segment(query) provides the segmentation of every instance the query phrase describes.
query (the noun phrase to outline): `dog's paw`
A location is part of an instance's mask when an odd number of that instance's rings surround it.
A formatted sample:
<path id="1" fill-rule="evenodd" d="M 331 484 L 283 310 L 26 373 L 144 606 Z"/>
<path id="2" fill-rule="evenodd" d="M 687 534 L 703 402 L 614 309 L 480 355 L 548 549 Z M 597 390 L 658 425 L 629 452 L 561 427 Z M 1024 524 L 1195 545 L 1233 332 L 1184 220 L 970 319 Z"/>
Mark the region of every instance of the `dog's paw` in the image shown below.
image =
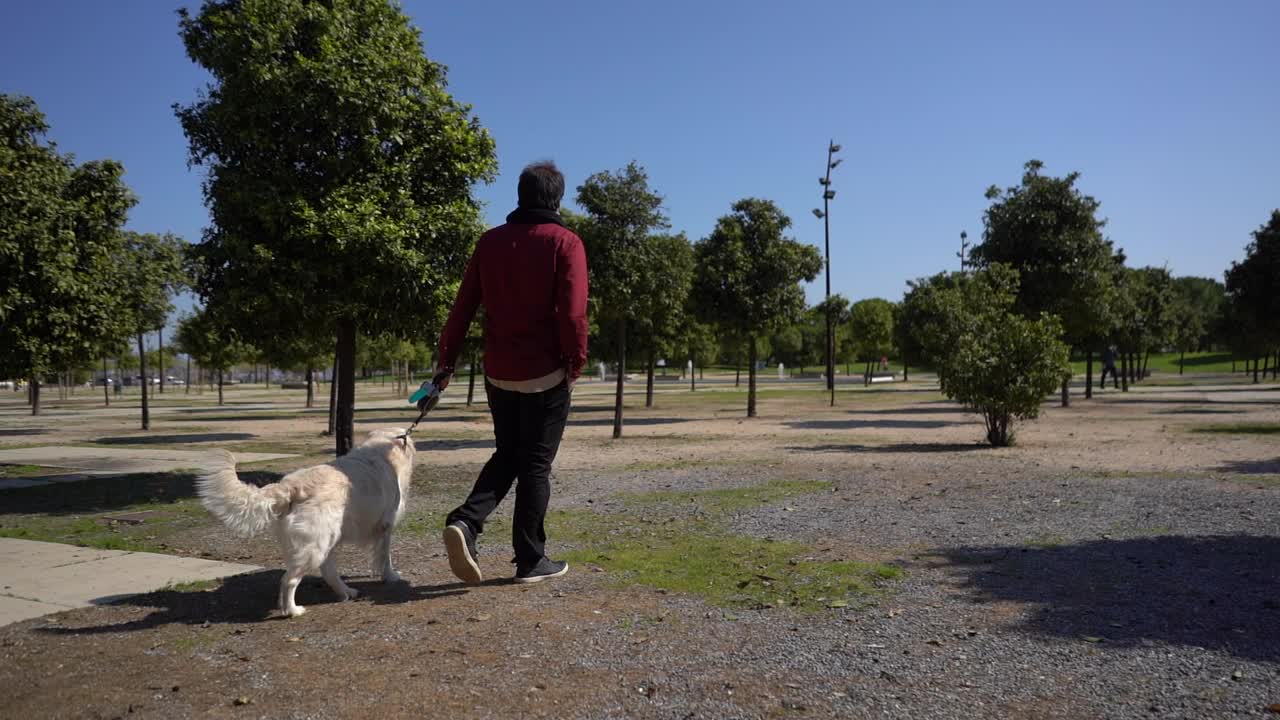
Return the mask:
<path id="1" fill-rule="evenodd" d="M 293 618 L 299 617 L 303 615 L 306 611 L 305 607 L 301 606 L 296 606 L 292 608 L 285 611 L 287 616 Z"/>
<path id="2" fill-rule="evenodd" d="M 348 587 L 346 591 L 344 600 L 352 600 L 357 598 L 360 594 L 358 590 L 354 588 Z"/>
<path id="3" fill-rule="evenodd" d="M 383 583 L 387 584 L 398 583 L 402 581 L 402 579 L 398 572 L 394 571 L 383 573 L 382 578 Z"/>

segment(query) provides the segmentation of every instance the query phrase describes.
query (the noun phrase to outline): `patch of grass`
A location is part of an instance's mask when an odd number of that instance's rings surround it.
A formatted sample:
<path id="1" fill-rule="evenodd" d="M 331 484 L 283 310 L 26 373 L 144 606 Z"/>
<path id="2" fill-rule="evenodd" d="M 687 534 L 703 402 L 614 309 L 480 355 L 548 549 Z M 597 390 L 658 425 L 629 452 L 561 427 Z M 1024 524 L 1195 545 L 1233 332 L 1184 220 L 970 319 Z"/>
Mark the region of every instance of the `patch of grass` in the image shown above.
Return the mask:
<path id="1" fill-rule="evenodd" d="M 763 484 L 689 491 L 656 491 L 626 496 L 627 503 L 634 505 L 673 504 L 695 504 L 708 513 L 722 514 L 746 508 L 773 504 L 793 496 L 831 490 L 833 484 L 829 481 L 807 480 L 773 480 Z"/>
<path id="2" fill-rule="evenodd" d="M 101 549 L 165 552 L 168 538 L 200 525 L 216 523 L 192 496 L 192 474 L 173 473 L 101 478 L 75 483 L 51 485 L 6 491 L 0 511 L 0 536 L 61 543 Z M 150 513 L 135 523 L 111 521 L 115 516 L 144 511 Z M 258 473 L 246 473 L 241 475 L 251 482 L 262 481 L 271 476 Z"/>
<path id="3" fill-rule="evenodd" d="M 1269 435 L 1280 434 L 1280 423 L 1235 423 L 1231 424 L 1220 424 L 1196 426 L 1191 431 L 1199 433 L 1224 434 L 1240 434 Z"/>
<path id="4" fill-rule="evenodd" d="M 4 465 L 0 464 L 0 477 L 21 478 L 39 477 L 62 474 L 67 474 L 69 471 L 62 469 L 50 467 L 26 464 L 16 465 Z"/>
<path id="5" fill-rule="evenodd" d="M 207 632 L 194 632 L 174 639 L 171 644 L 173 650 L 181 652 L 191 652 L 208 646 L 212 644 L 214 640 L 213 634 Z"/>
<path id="6" fill-rule="evenodd" d="M 624 497 L 630 513 L 606 514 L 587 511 L 559 511 L 548 515 L 549 533 L 577 547 L 564 555 L 568 560 L 598 565 L 611 573 L 619 584 L 635 584 L 698 596 L 715 605 L 745 607 L 791 607 L 808 613 L 828 607 L 864 607 L 884 593 L 886 582 L 899 578 L 903 571 L 895 565 L 849 561 L 821 561 L 807 555 L 812 549 L 805 545 L 731 533 L 714 519 L 660 518 L 655 513 L 674 504 L 695 503 L 711 517 L 739 509 L 768 505 L 795 495 L 821 491 L 831 484 L 819 481 L 776 481 L 762 485 L 701 491 L 662 491 Z"/>
<path id="7" fill-rule="evenodd" d="M 604 471 L 613 472 L 628 472 L 665 471 L 694 468 L 703 468 L 762 463 L 762 459 L 745 457 L 735 458 L 717 457 L 719 458 L 695 458 L 671 460 L 645 461 L 639 461 L 617 465 L 606 466 Z"/>
<path id="8" fill-rule="evenodd" d="M 177 583 L 173 583 L 161 588 L 160 592 L 202 592 L 212 590 L 221 586 L 221 580 L 201 580 Z"/>

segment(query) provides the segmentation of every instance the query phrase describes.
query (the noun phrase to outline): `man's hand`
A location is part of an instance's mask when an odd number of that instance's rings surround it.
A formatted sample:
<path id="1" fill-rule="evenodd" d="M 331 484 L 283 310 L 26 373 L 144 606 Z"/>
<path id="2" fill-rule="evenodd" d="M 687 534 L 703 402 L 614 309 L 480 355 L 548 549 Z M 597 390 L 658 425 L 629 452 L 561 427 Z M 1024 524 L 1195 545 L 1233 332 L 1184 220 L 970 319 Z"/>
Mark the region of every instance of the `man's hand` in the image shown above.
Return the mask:
<path id="1" fill-rule="evenodd" d="M 432 379 L 433 385 L 437 388 L 439 392 L 443 392 L 447 387 L 453 374 L 445 371 L 440 371 L 435 374 Z"/>

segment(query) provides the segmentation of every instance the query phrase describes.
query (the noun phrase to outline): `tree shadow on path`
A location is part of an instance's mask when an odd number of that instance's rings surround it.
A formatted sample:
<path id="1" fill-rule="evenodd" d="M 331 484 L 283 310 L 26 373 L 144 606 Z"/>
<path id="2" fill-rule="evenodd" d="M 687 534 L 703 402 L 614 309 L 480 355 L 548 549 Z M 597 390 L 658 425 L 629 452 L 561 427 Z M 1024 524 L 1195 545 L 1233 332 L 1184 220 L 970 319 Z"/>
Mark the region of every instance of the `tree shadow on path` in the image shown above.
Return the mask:
<path id="1" fill-rule="evenodd" d="M 98 477 L 90 476 L 81 481 L 26 487 L 0 491 L 0 517 L 10 513 L 35 513 L 56 515 L 104 512 L 141 503 L 157 502 L 162 503 L 195 497 L 196 474 L 171 472 Z M 239 471 L 241 481 L 260 486 L 277 481 L 283 474 L 269 471 Z"/>
<path id="2" fill-rule="evenodd" d="M 810 430 L 834 430 L 880 428 L 929 429 L 938 429 L 950 426 L 971 424 L 970 423 L 945 420 L 884 419 L 848 419 L 846 420 L 817 420 L 789 421 L 784 423 L 788 428 Z"/>
<path id="3" fill-rule="evenodd" d="M 994 449 L 988 444 L 966 443 L 901 443 L 884 445 L 840 444 L 835 443 L 807 446 L 788 446 L 784 449 L 792 451 L 825 452 L 880 453 L 938 453 L 980 451 Z"/>
<path id="4" fill-rule="evenodd" d="M 1095 541 L 1051 547 L 961 547 L 935 552 L 942 565 L 968 573 L 963 585 L 973 594 L 973 602 L 1014 602 L 1029 604 L 1033 610 L 1021 629 L 1034 634 L 1097 643 L 1099 648 L 1133 646 L 1153 642 L 1198 647 L 1252 660 L 1280 662 L 1280 563 L 1280 537 L 1232 535 L 1228 536 L 1167 536 Z"/>
<path id="5" fill-rule="evenodd" d="M 223 432 L 219 433 L 205 433 L 162 435 L 144 435 L 105 437 L 94 439 L 92 443 L 104 445 L 168 444 L 177 444 L 242 441 L 257 438 L 255 434 L 238 432 Z"/>

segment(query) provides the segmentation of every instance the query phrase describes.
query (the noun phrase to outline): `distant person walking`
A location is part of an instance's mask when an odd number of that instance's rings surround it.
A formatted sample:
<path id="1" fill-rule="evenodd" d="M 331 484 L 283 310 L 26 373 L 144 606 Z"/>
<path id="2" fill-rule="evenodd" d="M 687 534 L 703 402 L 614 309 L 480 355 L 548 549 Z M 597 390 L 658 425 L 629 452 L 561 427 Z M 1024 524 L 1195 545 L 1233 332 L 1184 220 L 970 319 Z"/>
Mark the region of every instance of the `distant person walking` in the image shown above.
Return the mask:
<path id="1" fill-rule="evenodd" d="M 1103 366 L 1100 383 L 1099 387 L 1104 389 L 1108 373 L 1110 373 L 1115 389 L 1119 389 L 1118 371 L 1115 364 L 1117 353 L 1114 346 L 1107 346 L 1102 353 L 1102 362 Z"/>
<path id="2" fill-rule="evenodd" d="M 581 239 L 566 227 L 558 211 L 564 190 L 564 177 L 551 161 L 526 166 L 518 181 L 518 208 L 507 216 L 507 223 L 485 233 L 477 243 L 438 345 L 436 385 L 444 389 L 453 373 L 469 326 L 479 306 L 484 305 L 484 358 L 485 388 L 494 428 L 496 450 L 480 473 L 466 501 L 447 515 L 444 540 L 452 573 L 470 585 L 484 580 L 477 559 L 476 540 L 489 516 L 517 481 L 512 534 L 517 582 L 536 582 L 567 573 L 568 564 L 546 558 L 544 520 L 550 497 L 550 471 L 567 422 L 572 388 L 587 358 L 587 263 Z"/>

